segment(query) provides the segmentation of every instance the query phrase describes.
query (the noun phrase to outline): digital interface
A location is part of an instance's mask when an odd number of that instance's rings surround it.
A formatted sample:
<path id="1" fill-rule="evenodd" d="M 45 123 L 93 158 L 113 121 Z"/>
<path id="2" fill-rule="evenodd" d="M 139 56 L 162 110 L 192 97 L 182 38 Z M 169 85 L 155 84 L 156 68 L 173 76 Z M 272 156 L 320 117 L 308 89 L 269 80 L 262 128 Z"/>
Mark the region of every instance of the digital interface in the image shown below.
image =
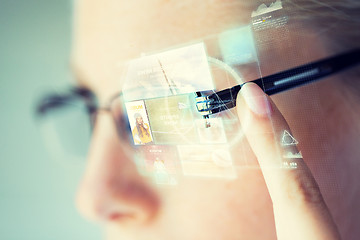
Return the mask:
<path id="1" fill-rule="evenodd" d="M 153 128 L 154 139 L 156 144 L 161 144 L 165 145 L 172 144 L 192 144 L 198 142 L 198 137 L 196 131 L 196 125 L 194 124 L 193 107 L 194 106 L 190 101 L 190 95 L 178 95 L 170 97 L 157 99 L 152 99 L 146 100 L 147 109 L 150 119 L 150 123 Z"/>
<path id="2" fill-rule="evenodd" d="M 205 38 L 198 42 L 142 56 L 127 63 L 124 76 L 123 95 L 127 116 L 130 124 L 133 144 L 138 147 L 144 174 L 152 177 L 157 184 L 176 185 L 180 176 L 208 177 L 225 178 L 236 178 L 236 169 L 244 167 L 258 167 L 257 163 L 238 159 L 247 159 L 246 152 L 251 152 L 250 148 L 245 142 L 242 126 L 241 127 L 234 108 L 210 116 L 204 117 L 199 113 L 195 103 L 196 92 L 205 91 L 213 92 L 243 83 L 241 71 L 243 66 L 255 66 L 262 77 L 261 71 L 263 59 L 258 57 L 258 50 L 274 47 L 281 47 L 274 44 L 275 36 L 285 42 L 289 40 L 287 36 L 288 32 L 287 23 L 289 18 L 282 10 L 282 1 L 277 1 L 269 6 L 262 5 L 252 13 L 252 24 L 227 30 L 217 35 Z M 285 131 L 279 138 L 279 148 L 283 151 L 278 167 L 291 169 L 297 167 L 296 159 L 302 158 L 301 152 L 292 151 L 298 142 L 289 132 Z M 218 51 L 207 53 L 207 47 L 210 43 L 213 48 L 216 43 Z"/>
<path id="3" fill-rule="evenodd" d="M 204 43 L 197 43 L 188 46 L 177 48 L 159 53 L 141 57 L 131 61 L 128 64 L 123 88 L 124 100 L 129 101 L 163 97 L 205 90 L 210 90 L 214 88 Z"/>
<path id="4" fill-rule="evenodd" d="M 206 176 L 213 177 L 232 178 L 236 177 L 232 160 L 229 150 L 226 145 L 203 145 L 199 146 L 179 146 L 179 150 L 183 174 L 189 176 Z"/>
<path id="5" fill-rule="evenodd" d="M 149 121 L 144 102 L 145 101 L 139 101 L 127 102 L 126 105 L 127 112 L 134 142 L 134 144 L 139 145 L 148 144 L 152 142 L 153 142 L 152 132 L 150 126 Z"/>
<path id="6" fill-rule="evenodd" d="M 173 185 L 177 184 L 178 180 L 179 168 L 179 162 L 177 154 L 176 148 L 171 147 L 167 146 L 152 145 L 150 146 L 143 146 L 140 150 L 143 156 L 141 164 L 143 165 L 144 173 L 146 175 L 150 175 L 154 180 L 156 184 Z"/>

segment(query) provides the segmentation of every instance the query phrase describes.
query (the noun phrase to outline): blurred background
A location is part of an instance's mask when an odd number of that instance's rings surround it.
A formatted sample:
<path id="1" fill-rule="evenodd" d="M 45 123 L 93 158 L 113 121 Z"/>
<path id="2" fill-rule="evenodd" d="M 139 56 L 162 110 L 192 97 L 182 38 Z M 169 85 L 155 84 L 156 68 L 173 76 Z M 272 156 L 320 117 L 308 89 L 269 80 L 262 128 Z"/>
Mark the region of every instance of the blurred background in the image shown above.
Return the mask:
<path id="1" fill-rule="evenodd" d="M 70 0 L 63 1 L 47 0 L 0 0 L 0 108 L 1 112 L 0 127 L 0 239 L 12 240 L 27 239 L 47 240 L 66 239 L 101 239 L 100 229 L 93 224 L 85 221 L 76 210 L 74 200 L 77 187 L 82 171 L 85 166 L 83 162 L 72 163 L 56 161 L 50 157 L 44 148 L 43 139 L 35 123 L 34 111 L 36 100 L 49 90 L 55 91 L 66 88 L 73 80 L 71 74 L 69 60 L 71 44 L 72 5 Z"/>

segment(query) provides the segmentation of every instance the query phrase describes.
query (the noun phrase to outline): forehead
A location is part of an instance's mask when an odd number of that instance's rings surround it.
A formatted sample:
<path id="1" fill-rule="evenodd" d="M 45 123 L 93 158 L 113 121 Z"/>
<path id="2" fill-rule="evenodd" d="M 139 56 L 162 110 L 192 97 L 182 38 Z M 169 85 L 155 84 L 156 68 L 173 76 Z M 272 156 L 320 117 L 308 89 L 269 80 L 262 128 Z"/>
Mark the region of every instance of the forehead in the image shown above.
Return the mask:
<path id="1" fill-rule="evenodd" d="M 122 62 L 138 57 L 143 53 L 161 50 L 173 46 L 181 44 L 234 27 L 241 26 L 250 20 L 250 15 L 256 1 L 207 0 L 195 1 L 182 0 L 182 1 L 151 0 L 115 1 L 117 0 L 91 1 L 80 0 L 77 4 L 75 16 L 74 38 L 72 60 L 75 72 L 81 84 L 91 88 L 101 99 L 114 93 L 114 89 L 119 85 L 120 66 Z"/>

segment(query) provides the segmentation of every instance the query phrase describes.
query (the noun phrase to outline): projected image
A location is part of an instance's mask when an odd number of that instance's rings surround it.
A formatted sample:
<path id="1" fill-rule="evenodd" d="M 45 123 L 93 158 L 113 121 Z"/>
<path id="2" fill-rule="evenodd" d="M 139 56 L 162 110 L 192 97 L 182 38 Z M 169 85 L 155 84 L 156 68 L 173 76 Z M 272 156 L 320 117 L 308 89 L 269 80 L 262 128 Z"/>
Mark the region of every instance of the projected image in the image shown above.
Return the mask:
<path id="1" fill-rule="evenodd" d="M 296 139 L 289 131 L 285 130 L 284 130 L 281 137 L 281 141 L 280 144 L 283 150 L 283 162 L 282 167 L 285 168 L 297 168 L 297 162 L 298 160 L 303 158 L 301 151 L 299 151 L 296 146 L 300 143 L 296 140 Z"/>
<path id="2" fill-rule="evenodd" d="M 177 155 L 176 148 L 167 146 L 157 146 L 153 145 L 151 146 L 145 146 L 141 149 L 144 160 L 144 164 L 145 170 L 148 174 L 152 176 L 156 184 L 160 184 L 173 185 L 177 184 L 178 160 Z"/>
<path id="3" fill-rule="evenodd" d="M 257 61 L 257 56 L 252 29 L 251 30 L 251 26 L 246 26 L 224 32 L 219 35 L 219 44 L 224 61 L 226 63 L 230 65 L 238 65 L 252 63 Z"/>
<path id="4" fill-rule="evenodd" d="M 226 145 L 205 145 L 201 146 L 178 146 L 179 153 L 181 165 L 183 170 L 183 174 L 187 176 L 217 177 L 224 178 L 235 178 L 236 176 L 235 171 L 230 153 Z"/>
<path id="5" fill-rule="evenodd" d="M 290 35 L 291 31 L 291 19 L 288 11 L 284 9 L 280 0 L 278 0 L 267 6 L 264 4 L 260 5 L 257 10 L 252 13 L 252 29 L 255 43 L 258 55 L 258 61 L 259 67 L 265 75 L 274 70 L 275 69 L 269 69 L 269 65 L 267 63 L 276 59 L 277 66 L 282 66 L 283 69 L 292 67 L 299 64 L 295 60 L 299 58 L 299 53 L 296 49 L 299 45 L 295 45 L 293 40 Z"/>
<path id="6" fill-rule="evenodd" d="M 252 12 L 251 17 L 256 17 L 265 14 L 270 13 L 274 11 L 279 10 L 283 8 L 281 0 L 276 0 L 276 2 L 272 3 L 268 6 L 265 4 L 261 4 L 257 9 L 257 10 Z"/>
<path id="7" fill-rule="evenodd" d="M 126 103 L 126 107 L 129 120 L 133 138 L 135 145 L 141 145 L 150 144 L 154 141 L 153 140 L 150 127 L 149 122 L 146 111 L 144 101 L 133 101 L 135 102 L 130 102 Z"/>
<path id="8" fill-rule="evenodd" d="M 226 138 L 223 124 L 222 119 L 218 118 L 211 118 L 206 120 L 202 119 L 199 119 L 195 121 L 197 130 L 198 131 L 200 143 L 214 143 L 212 144 L 219 143 L 224 143 L 226 142 Z M 212 127 L 208 127 L 209 124 Z"/>
<path id="9" fill-rule="evenodd" d="M 189 144 L 198 142 L 198 137 L 195 126 L 192 110 L 190 103 L 189 96 L 187 95 L 179 95 L 166 98 L 151 99 L 145 100 L 152 130 L 154 141 L 157 144 L 169 145 L 170 144 Z"/>
<path id="10" fill-rule="evenodd" d="M 199 43 L 170 50 L 159 53 L 141 57 L 128 63 L 123 90 L 125 101 L 142 100 L 152 98 L 169 96 L 205 90 L 213 89 L 213 84 L 206 53 L 204 43 Z"/>

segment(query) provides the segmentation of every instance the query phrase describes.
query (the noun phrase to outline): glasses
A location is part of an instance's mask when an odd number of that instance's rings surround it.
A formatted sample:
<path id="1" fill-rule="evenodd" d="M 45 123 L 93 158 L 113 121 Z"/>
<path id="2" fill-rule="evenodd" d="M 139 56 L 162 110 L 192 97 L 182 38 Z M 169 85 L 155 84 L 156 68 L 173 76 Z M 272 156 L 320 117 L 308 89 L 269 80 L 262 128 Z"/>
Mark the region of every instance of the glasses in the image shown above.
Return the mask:
<path id="1" fill-rule="evenodd" d="M 123 95 L 119 93 L 114 94 L 104 106 L 99 106 L 97 99 L 93 92 L 85 88 L 75 87 L 63 92 L 59 92 L 46 95 L 40 101 L 36 109 L 36 118 L 40 124 L 47 147 L 54 156 L 61 157 L 65 153 L 68 155 L 64 158 L 77 159 L 75 160 L 83 159 L 86 155 L 91 135 L 93 129 L 99 112 L 107 112 L 112 114 L 116 123 L 118 135 L 124 139 L 127 139 L 129 130 L 128 122 L 125 118 L 126 116 L 119 113 L 122 109 L 117 100 Z"/>
<path id="2" fill-rule="evenodd" d="M 360 49 L 357 49 L 350 52 L 304 65 L 255 80 L 249 82 L 257 84 L 263 91 L 269 95 L 275 94 L 322 79 L 350 67 L 360 63 Z M 232 108 L 236 106 L 236 97 L 241 88 L 245 83 L 208 95 L 207 92 L 197 92 L 196 94 L 197 110 L 203 115 L 205 119 L 209 117 L 209 115 L 223 111 Z"/>
<path id="3" fill-rule="evenodd" d="M 150 60 L 155 64 L 151 71 L 162 77 L 163 85 L 150 86 L 145 87 L 136 85 L 134 76 L 142 75 L 147 76 L 150 72 L 138 62 L 129 65 L 126 77 L 133 80 L 130 84 L 125 85 L 122 92 L 114 94 L 104 106 L 99 106 L 95 95 L 89 90 L 85 88 L 74 88 L 65 93 L 52 94 L 44 97 L 40 102 L 37 108 L 37 116 L 41 121 L 48 146 L 55 155 L 60 156 L 64 153 L 68 153 L 65 158 L 83 159 L 86 154 L 93 129 L 99 112 L 109 112 L 114 121 L 115 129 L 121 142 L 122 152 L 131 154 L 141 172 L 145 174 L 150 172 L 155 173 L 156 183 L 176 184 L 177 169 L 181 169 L 184 175 L 235 177 L 233 165 L 241 165 L 245 163 L 234 163 L 232 156 L 232 148 L 239 149 L 243 136 L 243 130 L 239 123 L 234 109 L 237 95 L 244 83 L 233 86 L 241 81 L 241 77 L 232 67 L 221 61 L 207 56 L 206 62 L 212 65 L 212 73 L 222 71 L 222 88 L 227 88 L 221 91 L 200 89 L 187 86 L 179 86 L 173 79 L 166 68 L 166 61 L 162 62 L 158 58 Z M 274 94 L 318 80 L 360 63 L 360 49 L 294 68 L 252 81 L 259 86 L 269 95 Z M 205 69 L 210 67 L 204 63 L 204 59 L 197 56 L 192 59 L 192 65 L 196 65 L 202 74 L 209 74 Z M 149 67 L 149 61 L 142 59 L 142 63 Z M 181 161 L 164 160 L 164 159 L 181 159 Z M 210 159 L 211 164 L 202 160 Z M 183 55 L 179 61 L 184 61 Z M 142 78 L 137 82 L 142 82 Z"/>

